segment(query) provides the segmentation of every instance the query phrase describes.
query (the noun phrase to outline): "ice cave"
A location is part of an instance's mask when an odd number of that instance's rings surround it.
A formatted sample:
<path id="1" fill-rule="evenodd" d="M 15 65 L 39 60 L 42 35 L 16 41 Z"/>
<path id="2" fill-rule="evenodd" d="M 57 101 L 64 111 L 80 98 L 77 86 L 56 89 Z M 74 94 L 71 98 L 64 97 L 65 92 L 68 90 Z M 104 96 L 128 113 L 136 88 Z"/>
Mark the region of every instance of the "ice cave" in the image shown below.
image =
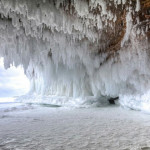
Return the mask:
<path id="1" fill-rule="evenodd" d="M 107 101 L 108 98 L 119 97 L 119 101 L 122 106 L 143 110 L 145 105 L 150 107 L 150 33 L 150 0 L 62 0 L 0 0 L 0 56 L 4 58 L 5 69 L 9 68 L 10 64 L 23 65 L 26 76 L 30 79 L 30 92 L 25 96 L 21 98 L 24 101 L 44 101 L 48 103 L 64 105 L 89 105 L 96 101 L 101 102 Z"/>
<path id="2" fill-rule="evenodd" d="M 14 103 L 6 103 L 0 104 L 0 150 L 150 150 L 150 141 L 149 137 L 150 133 L 150 0 L 0 0 L 0 61 L 3 57 L 5 70 L 8 70 L 13 65 L 16 67 L 22 66 L 24 73 L 30 82 L 27 94 L 21 95 L 21 89 L 17 90 L 20 95 L 16 98 Z M 28 80 L 21 79 L 21 86 L 24 88 Z M 1 74 L 1 67 L 0 70 L 0 85 L 3 80 Z M 118 105 L 109 105 L 114 103 Z"/>

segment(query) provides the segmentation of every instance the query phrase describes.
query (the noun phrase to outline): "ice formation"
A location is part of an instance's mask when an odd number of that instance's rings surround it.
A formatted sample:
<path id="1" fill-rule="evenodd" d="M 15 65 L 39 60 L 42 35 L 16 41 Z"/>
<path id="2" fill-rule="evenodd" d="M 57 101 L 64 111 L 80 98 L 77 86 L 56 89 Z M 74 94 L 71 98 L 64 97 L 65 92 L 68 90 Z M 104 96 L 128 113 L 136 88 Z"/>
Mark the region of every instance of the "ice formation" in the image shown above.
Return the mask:
<path id="1" fill-rule="evenodd" d="M 139 19 L 140 1 L 112 0 L 28 0 L 0 0 L 0 55 L 4 57 L 5 68 L 9 68 L 10 64 L 15 64 L 15 66 L 22 64 L 26 74 L 30 80 L 31 84 L 31 88 L 28 99 L 35 99 L 39 101 L 43 97 L 50 103 L 65 104 L 70 102 L 73 104 L 99 100 L 100 101 L 105 97 L 114 97 L 119 96 L 121 105 L 136 108 L 142 108 L 142 103 L 149 103 L 150 105 L 150 94 L 146 94 L 149 98 L 145 99 L 143 97 L 144 94 L 149 92 L 150 86 L 150 64 L 149 59 L 150 55 L 149 40 L 148 34 L 150 29 L 149 19 L 142 21 Z"/>

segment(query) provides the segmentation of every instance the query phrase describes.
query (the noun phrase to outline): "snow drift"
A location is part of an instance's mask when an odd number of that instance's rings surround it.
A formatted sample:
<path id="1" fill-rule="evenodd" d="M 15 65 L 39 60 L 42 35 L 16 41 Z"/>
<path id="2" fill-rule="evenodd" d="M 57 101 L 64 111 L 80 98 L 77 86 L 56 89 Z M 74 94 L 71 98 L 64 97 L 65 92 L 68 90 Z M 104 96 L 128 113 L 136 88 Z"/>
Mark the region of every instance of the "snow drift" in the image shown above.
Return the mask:
<path id="1" fill-rule="evenodd" d="M 48 103 L 62 104 L 71 103 L 72 105 L 95 101 L 103 101 L 104 97 L 114 97 L 119 96 L 121 105 L 137 109 L 144 109 L 143 104 L 150 105 L 150 93 L 149 95 L 150 87 L 150 51 L 148 34 L 150 27 L 149 20 L 140 21 L 138 14 L 140 10 L 140 3 L 138 0 L 135 2 L 123 0 L 108 1 L 102 0 L 91 0 L 87 1 L 73 0 L 59 0 L 55 1 L 51 0 L 0 0 L 0 55 L 4 57 L 5 68 L 8 68 L 12 63 L 16 66 L 22 64 L 24 68 L 25 73 L 30 80 L 31 88 L 26 98 L 29 100 L 44 101 L 44 98 Z M 117 23 L 121 16 L 123 21 L 121 22 L 122 26 L 118 28 Z M 119 45 L 117 49 L 112 49 L 113 45 Z M 120 9 L 122 13 L 118 14 Z M 119 39 L 122 39 L 118 42 L 115 42 Z"/>

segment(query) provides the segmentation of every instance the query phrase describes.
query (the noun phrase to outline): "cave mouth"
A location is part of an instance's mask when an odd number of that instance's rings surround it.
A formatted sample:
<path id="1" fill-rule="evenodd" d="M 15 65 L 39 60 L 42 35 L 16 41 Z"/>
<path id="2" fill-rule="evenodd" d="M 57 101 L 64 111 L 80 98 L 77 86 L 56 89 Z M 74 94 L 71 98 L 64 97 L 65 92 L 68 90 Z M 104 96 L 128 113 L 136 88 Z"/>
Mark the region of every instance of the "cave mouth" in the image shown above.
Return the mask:
<path id="1" fill-rule="evenodd" d="M 99 1 L 68 1 L 64 0 L 55 2 L 46 0 L 31 1 L 31 0 L 22 1 L 10 0 L 0 0 L 0 56 L 4 57 L 4 64 L 5 68 L 9 68 L 11 63 L 17 66 L 22 65 L 26 75 L 30 81 L 30 92 L 23 97 L 19 98 L 21 101 L 28 102 L 48 103 L 56 105 L 79 106 L 83 104 L 93 105 L 94 104 L 98 105 L 109 102 L 109 98 L 119 97 L 119 103 L 124 106 L 134 109 L 142 110 L 144 108 L 143 104 L 150 104 L 150 64 L 150 54 L 149 50 L 150 44 L 149 8 L 149 4 L 147 0 L 139 3 L 139 0 L 135 1 L 112 1 L 112 0 L 97 2 Z M 114 100 L 110 98 L 110 103 L 114 104 Z M 22 93 L 19 90 L 19 95 Z M 23 79 L 21 83 L 25 81 Z"/>
<path id="2" fill-rule="evenodd" d="M 25 74 L 24 75 L 24 71 L 22 67 L 22 66 L 15 67 L 14 65 L 10 65 L 10 68 L 6 69 L 5 70 L 4 63 L 4 59 L 2 58 L 0 58 L 0 103 L 15 102 L 16 97 L 23 95 L 27 93 L 29 89 L 29 81 Z"/>

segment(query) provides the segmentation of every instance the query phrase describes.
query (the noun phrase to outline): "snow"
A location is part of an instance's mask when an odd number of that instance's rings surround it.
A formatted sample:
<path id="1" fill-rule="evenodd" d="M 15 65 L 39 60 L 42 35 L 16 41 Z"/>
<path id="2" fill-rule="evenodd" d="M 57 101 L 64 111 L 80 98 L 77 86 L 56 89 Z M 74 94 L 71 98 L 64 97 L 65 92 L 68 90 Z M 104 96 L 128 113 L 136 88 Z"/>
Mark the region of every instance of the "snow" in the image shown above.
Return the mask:
<path id="1" fill-rule="evenodd" d="M 47 103 L 59 105 L 72 105 L 76 106 L 84 104 L 91 104 L 96 101 L 99 103 L 105 96 L 105 101 L 110 97 L 120 97 L 120 102 L 123 106 L 132 107 L 134 106 L 130 102 L 127 106 L 125 97 L 129 95 L 129 97 L 138 109 L 143 110 L 145 107 L 140 107 L 140 103 L 149 105 L 149 101 L 144 99 L 142 95 L 149 92 L 150 86 L 149 47 L 145 32 L 144 30 L 142 33 L 143 40 L 139 38 L 140 30 L 137 26 L 137 24 L 133 24 L 132 16 L 136 10 L 128 5 L 124 5 L 128 2 L 124 0 L 107 1 L 101 0 L 92 0 L 87 3 L 78 0 L 70 2 L 70 4 L 62 0 L 54 2 L 52 1 L 40 1 L 21 0 L 17 1 L 13 0 L 0 0 L 0 12 L 1 16 L 0 23 L 0 56 L 4 56 L 4 64 L 5 68 L 9 68 L 12 63 L 16 66 L 22 64 L 26 74 L 30 81 L 30 90 L 29 95 L 19 98 L 22 101 L 40 102 L 45 101 Z M 127 10 L 126 19 L 126 29 L 125 34 L 121 43 L 121 47 L 119 51 L 115 53 L 106 53 L 106 48 L 110 45 L 107 41 L 107 29 L 110 28 L 114 29 L 117 18 L 116 14 L 107 8 L 110 3 L 116 7 L 121 4 Z M 100 13 L 96 14 L 93 13 L 94 9 L 98 9 Z M 139 11 L 139 3 L 137 0 L 137 8 Z M 102 52 L 98 53 L 100 49 Z"/>
<path id="2" fill-rule="evenodd" d="M 150 128 L 150 119 L 149 114 L 146 114 L 130 110 L 123 109 L 119 107 L 109 107 L 111 106 L 96 108 L 90 108 L 86 109 L 80 108 L 76 109 L 70 108 L 40 106 L 36 105 L 26 104 L 4 104 L 2 110 L 2 106 L 0 104 L 0 148 L 3 149 L 36 150 L 58 150 L 63 149 L 68 150 L 72 149 L 73 150 L 94 149 L 92 150 L 99 149 L 120 150 L 124 149 L 137 150 L 146 150 L 150 149 L 150 141 L 149 137 L 150 133 L 149 126 Z"/>

